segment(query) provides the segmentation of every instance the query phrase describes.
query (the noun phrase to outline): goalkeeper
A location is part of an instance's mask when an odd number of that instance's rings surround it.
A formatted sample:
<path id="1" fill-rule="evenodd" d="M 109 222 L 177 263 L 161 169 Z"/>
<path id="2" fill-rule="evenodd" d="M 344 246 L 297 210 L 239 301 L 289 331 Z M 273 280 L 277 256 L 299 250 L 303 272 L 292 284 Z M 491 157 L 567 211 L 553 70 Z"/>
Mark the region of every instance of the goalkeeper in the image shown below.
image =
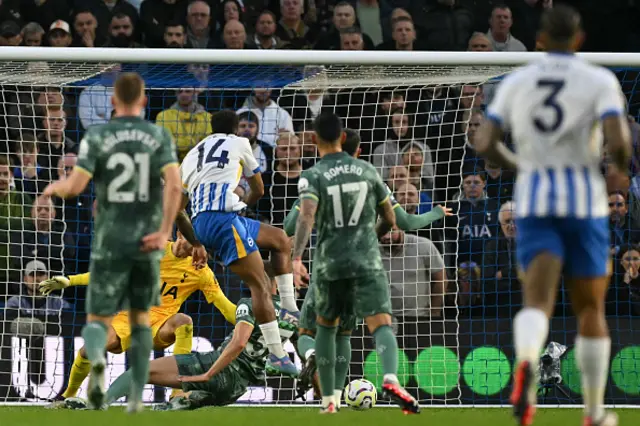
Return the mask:
<path id="1" fill-rule="evenodd" d="M 191 317 L 178 312 L 182 304 L 190 295 L 199 290 L 203 292 L 208 302 L 214 304 L 229 322 L 235 324 L 235 306 L 223 293 L 211 269 L 207 266 L 202 269 L 197 269 L 193 266 L 191 256 L 192 246 L 179 232 L 176 242 L 166 242 L 164 255 L 160 262 L 161 294 L 161 302 L 159 306 L 155 306 L 150 309 L 150 325 L 152 330 L 154 350 L 162 350 L 175 343 L 174 354 L 189 354 L 192 349 L 193 326 Z M 126 351 L 130 345 L 130 331 L 127 311 L 122 311 L 115 316 L 108 331 L 106 351 L 116 354 Z M 75 397 L 82 383 L 90 372 L 90 363 L 86 356 L 85 348 L 83 346 L 78 352 L 73 362 L 68 385 L 61 397 L 68 398 Z M 46 295 L 53 291 L 77 285 L 87 285 L 89 281 L 89 273 L 67 277 L 57 276 L 42 282 L 39 285 L 41 293 Z M 53 404 L 53 408 L 64 406 L 58 402 Z"/>
<path id="2" fill-rule="evenodd" d="M 298 353 L 305 362 L 297 383 L 298 397 L 303 397 L 307 390 L 312 386 L 316 371 L 315 356 L 315 343 L 316 317 L 314 292 L 309 287 L 304 300 L 300 317 L 299 326 Z M 338 360 L 336 364 L 336 395 L 337 402 L 341 400 L 341 395 L 351 356 L 351 347 L 350 338 L 351 332 L 356 326 L 356 318 L 341 318 L 336 344 Z M 402 230 L 407 231 L 421 229 L 446 216 L 452 216 L 451 209 L 438 205 L 432 211 L 419 215 L 408 214 L 395 199 L 390 189 L 386 187 L 396 216 L 396 224 Z M 360 153 L 360 138 L 358 133 L 351 129 L 344 129 L 346 136 L 342 146 L 344 152 L 357 158 Z M 298 199 L 285 219 L 284 228 L 288 236 L 293 236 L 300 210 Z"/>
<path id="3" fill-rule="evenodd" d="M 155 410 L 191 410 L 207 406 L 222 406 L 232 404 L 245 394 L 249 386 L 264 386 L 266 378 L 266 362 L 269 352 L 255 318 L 250 298 L 239 299 L 234 320 L 235 328 L 218 349 L 207 353 L 192 353 L 161 357 L 150 362 L 149 384 L 174 388 L 182 388 L 183 392 L 173 398 L 167 403 L 156 407 Z M 288 339 L 295 340 L 297 328 L 297 319 L 291 315 L 281 316 L 280 297 L 276 293 L 275 279 L 271 279 L 271 289 L 278 322 L 279 332 L 283 342 Z M 129 394 L 131 388 L 132 374 L 130 369 L 116 379 L 107 391 L 106 404 L 110 404 Z M 77 398 L 73 398 L 73 404 L 69 404 L 69 408 L 84 409 L 87 404 Z"/>

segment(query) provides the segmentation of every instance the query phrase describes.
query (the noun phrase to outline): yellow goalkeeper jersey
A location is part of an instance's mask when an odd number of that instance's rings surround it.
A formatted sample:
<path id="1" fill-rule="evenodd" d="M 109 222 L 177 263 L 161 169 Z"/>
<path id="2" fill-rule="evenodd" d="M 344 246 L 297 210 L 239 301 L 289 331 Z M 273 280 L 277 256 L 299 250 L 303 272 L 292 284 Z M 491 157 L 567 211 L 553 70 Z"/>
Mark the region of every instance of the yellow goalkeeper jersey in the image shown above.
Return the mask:
<path id="1" fill-rule="evenodd" d="M 192 257 L 178 258 L 172 252 L 173 242 L 167 242 L 164 255 L 160 264 L 161 290 L 161 304 L 151 308 L 151 312 L 169 317 L 179 312 L 181 306 L 188 297 L 198 290 L 202 291 L 207 301 L 213 304 L 224 316 L 228 322 L 235 324 L 235 317 L 236 305 L 229 301 L 222 291 L 211 269 L 207 266 L 197 271 L 192 264 Z M 69 276 L 70 285 L 85 285 L 89 283 L 90 273 Z"/>

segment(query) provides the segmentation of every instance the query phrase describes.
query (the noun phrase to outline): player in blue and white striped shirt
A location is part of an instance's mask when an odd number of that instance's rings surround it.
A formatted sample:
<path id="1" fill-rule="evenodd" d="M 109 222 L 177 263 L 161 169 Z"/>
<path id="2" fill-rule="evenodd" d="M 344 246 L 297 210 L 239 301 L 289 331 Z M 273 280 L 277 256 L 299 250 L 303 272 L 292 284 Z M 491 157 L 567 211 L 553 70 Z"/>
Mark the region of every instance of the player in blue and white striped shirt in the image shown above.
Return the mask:
<path id="1" fill-rule="evenodd" d="M 569 7 L 558 6 L 546 11 L 541 22 L 540 40 L 550 53 L 509 75 L 499 87 L 487 115 L 488 119 L 479 132 L 475 148 L 489 159 L 518 170 L 515 193 L 518 261 L 523 272 L 524 308 L 514 317 L 514 339 L 517 362 L 511 399 L 516 417 L 522 426 L 532 423 L 535 407 L 539 356 L 548 334 L 548 322 L 553 310 L 561 274 L 566 280 L 578 321 L 578 336 L 576 340 L 576 358 L 582 372 L 582 384 L 585 407 L 584 426 L 617 426 L 617 415 L 603 411 L 611 343 L 605 317 L 604 305 L 610 272 L 607 193 L 605 182 L 599 168 L 603 131 L 616 166 L 623 173 L 628 168 L 631 144 L 625 113 L 625 100 L 615 75 L 606 69 L 589 64 L 573 55 L 583 40 L 579 14 Z M 516 156 L 500 142 L 504 131 L 510 131 L 515 142 Z"/>
<path id="2" fill-rule="evenodd" d="M 263 263 L 258 246 L 271 250 L 271 261 L 281 299 L 282 313 L 286 310 L 299 317 L 298 309 L 295 300 L 291 258 L 291 244 L 283 230 L 239 215 L 246 206 L 254 204 L 264 193 L 264 187 L 259 168 L 248 139 L 236 136 L 238 125 L 238 117 L 234 111 L 220 111 L 212 116 L 211 122 L 213 133 L 197 144 L 185 157 L 181 166 L 182 181 L 190 200 L 194 230 L 199 241 L 208 249 L 214 250 L 222 259 L 224 263 L 248 285 L 252 294 L 255 315 L 260 324 L 264 343 L 271 353 L 267 363 L 267 372 L 297 377 L 298 371 L 282 347 L 276 314 L 267 282 Z M 234 192 L 243 174 L 251 189 L 245 203 Z"/>

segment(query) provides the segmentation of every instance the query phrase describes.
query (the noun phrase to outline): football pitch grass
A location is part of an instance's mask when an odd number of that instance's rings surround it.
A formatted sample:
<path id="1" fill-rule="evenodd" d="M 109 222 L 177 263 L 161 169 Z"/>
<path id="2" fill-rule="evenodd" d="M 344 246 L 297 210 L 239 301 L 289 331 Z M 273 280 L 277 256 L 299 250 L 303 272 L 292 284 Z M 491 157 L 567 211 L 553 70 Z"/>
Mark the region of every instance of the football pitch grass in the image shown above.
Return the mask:
<path id="1" fill-rule="evenodd" d="M 124 407 L 114 407 L 107 411 L 89 411 L 49 410 L 39 407 L 0 407 L 0 425 L 5 426 L 190 426 L 272 426 L 325 426 L 373 426 L 377 425 L 394 426 L 430 425 L 445 426 L 516 426 L 509 408 L 424 408 L 420 415 L 404 415 L 397 409 L 380 408 L 362 412 L 344 409 L 335 415 L 320 415 L 317 408 L 266 408 L 244 407 L 210 408 L 187 412 L 156 412 L 149 410 L 136 415 L 128 415 L 123 411 Z M 534 425 L 547 426 L 582 426 L 581 409 L 557 409 L 543 408 L 538 411 Z M 628 409 L 616 409 L 622 426 L 640 425 L 640 410 Z"/>

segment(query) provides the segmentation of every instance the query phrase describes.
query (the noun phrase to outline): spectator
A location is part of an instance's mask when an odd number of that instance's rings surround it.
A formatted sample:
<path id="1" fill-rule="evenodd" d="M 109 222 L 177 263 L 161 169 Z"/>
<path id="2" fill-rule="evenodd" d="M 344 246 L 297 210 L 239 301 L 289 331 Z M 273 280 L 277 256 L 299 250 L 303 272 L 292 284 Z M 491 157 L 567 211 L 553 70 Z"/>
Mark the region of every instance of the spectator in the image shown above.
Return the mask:
<path id="1" fill-rule="evenodd" d="M 416 20 L 417 26 L 417 31 L 426 50 L 443 51 L 462 51 L 466 49 L 469 37 L 472 32 L 474 23 L 473 15 L 470 10 L 460 4 L 460 1 L 452 0 L 438 0 L 436 5 L 433 6 L 424 14 L 425 20 Z"/>
<path id="2" fill-rule="evenodd" d="M 318 88 L 283 90 L 278 99 L 278 105 L 291 115 L 295 128 L 301 130 L 309 130 L 313 127 L 304 127 L 311 121 L 317 117 L 325 106 L 333 103 L 333 101 L 328 95 L 322 87 L 323 76 L 319 71 L 317 67 L 307 66 L 304 70 L 305 76 L 312 76 L 317 73 Z"/>
<path id="3" fill-rule="evenodd" d="M 484 247 L 486 243 L 497 236 L 497 215 L 499 208 L 495 200 L 488 199 L 485 192 L 486 176 L 481 170 L 475 169 L 465 170 L 463 177 L 463 190 L 457 198 L 459 202 L 458 221 L 458 234 L 450 236 L 449 241 L 458 241 L 458 261 L 472 261 L 481 265 Z M 455 248 L 446 252 L 456 253 Z"/>
<path id="4" fill-rule="evenodd" d="M 518 278 L 518 270 L 516 254 L 515 204 L 511 201 L 507 201 L 500 208 L 498 216 L 501 231 L 496 239 L 492 239 L 487 242 L 484 252 L 484 292 L 485 296 L 484 303 L 494 313 L 510 315 L 513 306 L 519 306 L 522 301 L 521 287 Z"/>
<path id="5" fill-rule="evenodd" d="M 205 1 L 197 0 L 191 3 L 190 3 L 187 9 L 187 33 L 188 47 L 201 49 L 214 48 L 216 43 L 214 38 L 211 36 L 212 30 L 210 26 L 211 22 L 211 8 Z"/>
<path id="6" fill-rule="evenodd" d="M 220 0 L 217 13 L 218 23 L 218 30 L 222 30 L 226 25 L 229 21 L 237 21 L 242 23 L 245 21 L 243 20 L 242 5 L 236 0 Z"/>
<path id="7" fill-rule="evenodd" d="M 224 47 L 228 49 L 242 49 L 249 48 L 246 43 L 247 36 L 244 25 L 240 21 L 236 20 L 231 20 L 226 22 L 223 31 L 223 39 Z"/>
<path id="8" fill-rule="evenodd" d="M 184 26 L 180 23 L 169 22 L 164 30 L 163 41 L 164 39 L 164 47 L 169 48 L 184 48 L 186 44 L 187 39 Z M 145 2 L 143 5 L 147 3 Z"/>
<path id="9" fill-rule="evenodd" d="M 17 191 L 27 194 L 32 197 L 37 197 L 44 189 L 51 179 L 50 171 L 42 167 L 38 162 L 38 148 L 35 137 L 32 133 L 25 132 L 23 139 L 18 145 L 19 149 L 17 153 L 19 160 L 18 166 L 14 168 L 13 175 Z"/>
<path id="10" fill-rule="evenodd" d="M 38 150 L 40 154 L 39 161 L 42 166 L 51 169 L 57 164 L 59 158 L 66 152 L 74 152 L 76 145 L 74 141 L 67 137 L 65 133 L 66 125 L 66 114 L 63 108 L 53 106 L 45 109 L 45 115 L 43 119 L 43 127 L 44 131 L 39 135 L 40 144 Z"/>
<path id="11" fill-rule="evenodd" d="M 402 51 L 422 50 L 418 45 L 416 38 L 416 33 L 412 19 L 402 16 L 392 22 L 392 40 L 383 43 L 377 46 L 377 50 Z"/>
<path id="12" fill-rule="evenodd" d="M 467 51 L 488 52 L 493 51 L 493 47 L 489 39 L 486 34 L 479 32 L 474 32 L 470 38 L 469 38 Z"/>
<path id="13" fill-rule="evenodd" d="M 60 20 L 56 20 L 51 24 L 47 38 L 48 44 L 53 47 L 67 47 L 71 46 L 73 39 L 71 35 L 70 26 L 66 21 Z"/>
<path id="14" fill-rule="evenodd" d="M 31 260 L 25 265 L 23 277 L 24 292 L 20 291 L 20 295 L 9 298 L 6 305 L 7 310 L 13 309 L 20 312 L 18 316 L 27 318 L 35 316 L 44 317 L 52 315 L 60 315 L 63 309 L 71 309 L 71 305 L 60 297 L 52 296 L 44 296 L 40 294 L 38 284 L 48 278 L 49 274 L 46 264 L 39 260 Z M 30 332 L 24 334 L 32 335 L 31 329 Z M 44 330 L 42 332 L 33 334 L 44 334 Z M 43 328 L 42 322 L 38 321 Z"/>
<path id="15" fill-rule="evenodd" d="M 610 231 L 612 248 L 613 254 L 618 254 L 620 247 L 630 244 L 636 244 L 640 243 L 640 232 L 634 228 L 631 221 L 627 198 L 624 192 L 620 191 L 609 192 L 608 198 L 610 211 Z"/>
<path id="16" fill-rule="evenodd" d="M 5 21 L 0 24 L 0 46 L 19 46 L 22 41 L 21 29 L 19 25 L 13 21 Z"/>
<path id="17" fill-rule="evenodd" d="M 303 12 L 303 5 L 302 0 L 281 0 L 281 18 L 277 27 L 276 34 L 282 41 L 288 43 L 292 49 L 303 49 L 310 48 L 314 42 L 314 38 L 309 28 L 302 19 Z"/>
<path id="18" fill-rule="evenodd" d="M 259 15 L 255 25 L 255 33 L 253 34 L 253 38 L 250 42 L 251 48 L 268 50 L 282 48 L 284 44 L 276 35 L 276 17 L 274 13 L 268 10 L 265 10 Z"/>
<path id="19" fill-rule="evenodd" d="M 342 48 L 341 37 L 342 32 L 348 29 L 356 27 L 356 16 L 354 7 L 348 1 L 342 1 L 334 6 L 333 13 L 333 22 L 332 26 L 327 33 L 323 34 L 319 39 L 314 48 L 318 50 L 339 50 Z M 364 44 L 370 49 L 374 47 L 373 43 L 367 35 L 359 32 Z M 365 50 L 363 49 L 342 49 L 345 50 Z"/>
<path id="20" fill-rule="evenodd" d="M 237 112 L 237 114 L 247 111 L 253 112 L 258 118 L 260 122 L 258 138 L 271 146 L 275 146 L 278 135 L 281 131 L 285 131 L 294 132 L 293 122 L 291 117 L 287 111 L 276 104 L 271 98 L 271 89 L 261 89 L 255 88 L 251 96 L 246 99 L 242 106 Z"/>
<path id="21" fill-rule="evenodd" d="M 407 181 L 396 185 L 396 190 L 394 194 L 398 202 L 404 209 L 407 213 L 414 214 L 418 214 L 418 210 L 420 202 L 420 198 L 418 188 L 414 185 Z"/>
<path id="22" fill-rule="evenodd" d="M 7 283 L 19 278 L 10 276 L 11 271 L 9 265 L 9 259 L 8 255 L 9 251 L 10 232 L 24 228 L 23 221 L 28 215 L 32 201 L 30 197 L 16 190 L 11 188 L 14 178 L 12 169 L 6 156 L 0 156 L 0 295 L 7 294 Z"/>
<path id="23" fill-rule="evenodd" d="M 45 116 L 47 107 L 59 108 L 64 104 L 64 99 L 60 87 L 53 87 L 52 86 L 36 88 L 26 93 L 17 93 L 17 98 L 5 103 L 5 109 L 7 112 L 7 121 L 10 140 L 21 140 L 23 132 L 27 130 L 34 132 L 42 128 L 41 120 Z"/>
<path id="24" fill-rule="evenodd" d="M 272 177 L 272 181 L 270 185 L 265 183 L 265 188 L 269 187 L 269 197 L 271 201 L 269 208 L 271 215 L 271 219 L 270 223 L 279 226 L 283 225 L 286 214 L 290 211 L 298 197 L 298 180 L 303 171 L 302 167 L 301 156 L 302 152 L 299 140 L 296 135 L 290 132 L 283 132 L 279 134 L 276 144 L 274 166 Z"/>
<path id="25" fill-rule="evenodd" d="M 141 44 L 136 42 L 134 32 L 135 31 L 134 24 L 130 16 L 122 12 L 117 12 L 112 17 L 109 26 L 109 41 L 106 47 L 129 48 L 138 48 L 143 47 Z"/>
<path id="26" fill-rule="evenodd" d="M 44 30 L 41 25 L 36 22 L 30 22 L 24 26 L 21 33 L 22 41 L 25 46 L 42 46 L 45 31 Z"/>
<path id="27" fill-rule="evenodd" d="M 273 148 L 268 144 L 257 138 L 260 123 L 257 115 L 250 111 L 245 111 L 245 112 L 238 114 L 239 121 L 238 132 L 238 136 L 240 136 L 248 138 L 252 147 L 254 156 L 260 166 L 262 176 L 266 179 L 270 179 L 271 172 L 273 167 Z"/>
<path id="28" fill-rule="evenodd" d="M 620 247 L 620 264 L 623 269 L 616 280 L 615 296 L 615 312 L 611 313 L 618 315 L 624 315 L 630 313 L 634 315 L 640 315 L 640 248 L 634 244 Z M 630 303 L 630 309 L 626 309 L 625 304 Z"/>
<path id="29" fill-rule="evenodd" d="M 80 94 L 78 102 L 78 114 L 83 128 L 86 129 L 91 125 L 107 123 L 111 119 L 112 108 L 113 84 L 117 76 L 120 71 L 120 67 L 115 67 L 100 75 L 100 82 L 84 89 Z"/>
<path id="30" fill-rule="evenodd" d="M 388 186 L 393 193 L 397 193 L 399 187 L 409 182 L 409 173 L 406 167 L 402 165 L 398 165 L 390 168 L 388 174 L 386 182 Z"/>
<path id="31" fill-rule="evenodd" d="M 185 29 L 183 24 L 186 20 L 188 2 L 180 0 L 146 0 L 142 2 L 140 10 L 140 20 L 139 24 L 144 36 L 144 43 L 147 47 L 156 48 L 164 47 L 169 44 L 167 41 L 167 32 L 169 27 L 173 27 L 169 32 L 176 32 L 179 25 L 181 27 L 181 31 L 184 35 Z M 183 42 L 180 47 L 184 46 Z"/>
<path id="32" fill-rule="evenodd" d="M 521 51 L 523 52 L 527 50 L 523 43 L 519 40 L 512 36 L 510 31 L 513 24 L 511 9 L 504 5 L 498 5 L 493 8 L 489 22 L 490 24 L 490 28 L 487 35 L 492 45 L 493 51 L 507 51 L 514 52 Z"/>
<path id="33" fill-rule="evenodd" d="M 446 284 L 443 258 L 433 243 L 428 239 L 404 232 L 395 227 L 392 231 L 381 238 L 380 248 L 383 264 L 389 276 L 391 295 L 391 302 L 393 314 L 400 324 L 422 322 L 428 322 L 430 318 L 441 318 L 445 292 Z"/>
<path id="34" fill-rule="evenodd" d="M 484 114 L 481 110 L 476 109 L 472 110 L 468 110 L 465 115 L 465 119 L 462 121 L 466 123 L 465 138 L 465 163 L 475 167 L 477 165 L 484 160 L 478 156 L 474 148 L 475 142 L 475 136 L 478 129 L 484 119 Z"/>
<path id="35" fill-rule="evenodd" d="M 302 161 L 303 169 L 307 169 L 314 166 L 316 164 L 318 155 L 317 151 L 317 147 L 314 141 L 315 132 L 311 130 L 298 131 L 297 135 L 302 149 Z M 308 129 L 312 128 L 312 124 L 306 124 L 304 128 Z"/>
<path id="36" fill-rule="evenodd" d="M 41 259 L 48 264 L 48 269 L 55 275 L 66 275 L 64 265 L 73 263 L 71 259 L 75 259 L 75 243 L 71 237 L 65 234 L 65 223 L 61 220 L 56 220 L 56 212 L 52 200 L 44 197 L 37 197 L 31 210 L 31 221 L 27 222 L 23 230 L 16 230 L 11 237 L 11 257 L 14 264 L 13 267 L 19 270 L 25 264 L 34 259 Z"/>
<path id="37" fill-rule="evenodd" d="M 65 20 L 69 17 L 69 13 L 72 8 L 71 1 L 67 0 L 48 0 L 44 1 L 36 0 L 20 0 L 16 1 L 4 1 L 1 3 L 21 3 L 22 21 L 25 22 L 33 22 L 37 23 L 43 28 L 49 28 L 53 22 L 59 19 L 63 19 Z"/>
<path id="38" fill-rule="evenodd" d="M 433 189 L 433 176 L 434 174 L 430 151 L 425 145 L 414 141 L 414 142 L 407 144 L 402 150 L 402 157 L 401 164 L 405 166 L 409 172 L 409 180 L 421 191 Z"/>
<path id="39" fill-rule="evenodd" d="M 98 22 L 94 14 L 89 10 L 83 9 L 75 12 L 74 22 L 75 36 L 71 46 L 78 47 L 100 47 L 106 45 L 106 35 L 102 35 L 98 30 Z"/>
<path id="40" fill-rule="evenodd" d="M 447 315 L 447 317 L 458 317 L 476 316 L 477 308 L 483 306 L 482 293 L 483 293 L 482 284 L 482 274 L 481 269 L 476 262 L 462 262 L 457 269 L 458 283 L 457 292 L 455 288 L 450 289 L 451 293 L 457 293 L 457 301 L 455 297 L 446 305 L 454 305 L 457 311 L 452 315 Z"/>
<path id="41" fill-rule="evenodd" d="M 204 107 L 197 102 L 198 91 L 193 88 L 184 88 L 177 91 L 176 102 L 171 105 L 170 108 L 159 113 L 156 118 L 156 124 L 167 129 L 174 136 L 179 156 L 180 160 L 187 154 L 189 150 L 205 137 L 211 134 L 211 114 L 206 111 Z"/>
<path id="42" fill-rule="evenodd" d="M 357 19 L 363 32 L 371 39 L 374 46 L 378 46 L 391 38 L 391 33 L 388 18 L 391 14 L 392 10 L 388 3 L 384 0 L 351 0 L 351 3 L 355 5 Z"/>
<path id="43" fill-rule="evenodd" d="M 362 32 L 358 27 L 350 27 L 344 29 L 340 31 L 340 50 L 351 51 L 360 51 L 365 50 L 365 44 Z"/>
<path id="44" fill-rule="evenodd" d="M 109 33 L 109 28 L 112 21 L 112 17 L 117 14 L 124 14 L 128 16 L 132 25 L 135 25 L 138 21 L 138 13 L 135 7 L 130 4 L 127 0 L 83 0 L 83 3 L 86 3 L 89 9 L 95 17 L 97 21 L 98 29 L 102 37 L 107 37 Z"/>
<path id="45" fill-rule="evenodd" d="M 461 90 L 460 97 L 460 109 L 479 109 L 483 106 L 484 97 L 483 86 L 468 85 L 464 85 Z"/>
<path id="46" fill-rule="evenodd" d="M 513 171 L 509 170 L 504 170 L 498 165 L 493 163 L 489 160 L 485 158 L 484 165 L 484 170 L 486 174 L 486 193 L 489 198 L 497 200 L 499 204 L 503 205 L 506 202 L 511 200 L 513 196 L 513 190 L 515 182 L 515 175 Z"/>

